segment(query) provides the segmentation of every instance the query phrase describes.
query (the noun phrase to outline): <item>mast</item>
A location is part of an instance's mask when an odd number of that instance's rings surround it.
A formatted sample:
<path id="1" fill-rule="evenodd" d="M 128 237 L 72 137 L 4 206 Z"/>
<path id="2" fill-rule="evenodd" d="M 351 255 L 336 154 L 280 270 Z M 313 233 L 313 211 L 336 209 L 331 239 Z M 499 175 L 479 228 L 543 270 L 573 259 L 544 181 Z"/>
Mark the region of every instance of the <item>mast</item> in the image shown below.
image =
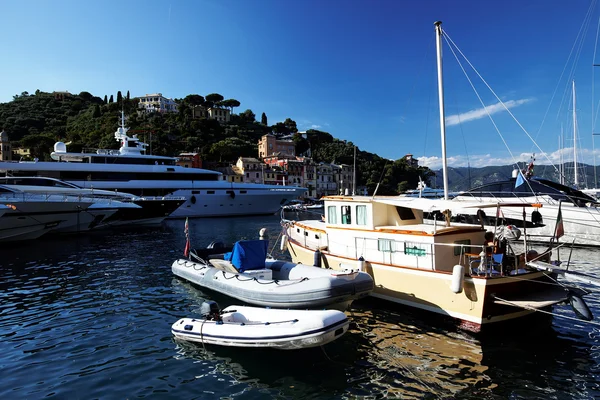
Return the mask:
<path id="1" fill-rule="evenodd" d="M 354 163 L 353 172 L 352 191 L 352 195 L 355 196 L 356 192 L 355 193 L 356 183 L 356 146 L 354 146 Z"/>
<path id="2" fill-rule="evenodd" d="M 578 188 L 578 182 L 577 159 L 577 131 L 576 108 L 576 104 L 575 83 L 574 79 L 572 84 L 573 98 L 573 127 L 574 133 L 573 131 L 574 144 L 573 149 L 574 147 L 574 182 L 575 188 Z"/>
<path id="3" fill-rule="evenodd" d="M 445 121 L 444 99 L 443 84 L 442 52 L 442 34 L 441 21 L 434 22 L 436 33 L 437 63 L 438 81 L 439 108 L 440 116 L 440 123 L 441 143 L 443 171 L 444 195 L 444 199 L 448 201 L 448 181 L 447 166 L 446 151 L 445 128 L 446 130 Z"/>

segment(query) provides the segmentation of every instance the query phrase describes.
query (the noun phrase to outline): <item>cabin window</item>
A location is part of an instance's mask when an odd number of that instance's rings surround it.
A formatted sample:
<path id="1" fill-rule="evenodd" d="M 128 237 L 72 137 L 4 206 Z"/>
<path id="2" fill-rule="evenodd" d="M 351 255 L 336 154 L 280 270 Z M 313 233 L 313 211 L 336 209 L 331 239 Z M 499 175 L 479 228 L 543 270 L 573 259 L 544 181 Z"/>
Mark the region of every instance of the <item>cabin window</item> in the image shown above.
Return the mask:
<path id="1" fill-rule="evenodd" d="M 382 252 L 394 252 L 394 241 L 390 239 L 378 239 L 378 250 Z"/>
<path id="2" fill-rule="evenodd" d="M 215 191 L 207 191 L 207 194 L 215 194 Z"/>
<path id="3" fill-rule="evenodd" d="M 344 224 L 351 224 L 351 206 L 347 205 L 349 206 L 341 206 L 341 223 Z"/>
<path id="4" fill-rule="evenodd" d="M 245 194 L 248 192 L 246 190 L 242 190 L 241 189 L 240 194 Z"/>
<path id="5" fill-rule="evenodd" d="M 334 206 L 328 206 L 328 223 L 333 224 L 337 224 L 337 218 L 336 207 Z"/>
<path id="6" fill-rule="evenodd" d="M 415 216 L 411 208 L 397 206 L 396 209 L 401 220 L 410 220 L 415 219 Z"/>
<path id="7" fill-rule="evenodd" d="M 357 225 L 367 225 L 367 209 L 366 205 L 357 205 L 356 208 L 356 215 L 357 213 L 356 221 Z"/>
<path id="8" fill-rule="evenodd" d="M 423 248 L 416 243 L 412 243 L 406 242 L 404 244 L 404 254 L 408 255 L 421 256 L 425 256 L 426 254 L 426 249 Z"/>
<path id="9" fill-rule="evenodd" d="M 192 194 L 200 194 L 200 191 L 192 191 Z"/>
<path id="10" fill-rule="evenodd" d="M 454 247 L 454 256 L 460 256 L 460 255 L 465 253 L 470 252 L 470 247 L 465 247 L 470 245 L 471 244 L 471 240 L 469 239 L 465 239 L 467 240 L 459 240 L 454 242 L 455 245 L 458 245 Z"/>

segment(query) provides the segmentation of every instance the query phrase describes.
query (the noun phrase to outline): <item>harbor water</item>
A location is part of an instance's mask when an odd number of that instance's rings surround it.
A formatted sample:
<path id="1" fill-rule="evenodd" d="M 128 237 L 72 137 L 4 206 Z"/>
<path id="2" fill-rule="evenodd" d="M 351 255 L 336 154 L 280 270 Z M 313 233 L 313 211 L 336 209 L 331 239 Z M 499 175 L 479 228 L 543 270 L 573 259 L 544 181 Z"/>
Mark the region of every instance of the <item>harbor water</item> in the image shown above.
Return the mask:
<path id="1" fill-rule="evenodd" d="M 201 303 L 206 299 L 216 300 L 222 308 L 240 302 L 215 293 L 206 291 L 174 277 L 169 266 L 182 255 L 185 242 L 184 220 L 166 220 L 160 228 L 48 238 L 0 248 L 0 399 L 123 399 L 127 398 L 244 399 L 428 398 L 503 399 L 583 399 L 600 398 L 600 326 L 567 318 L 575 316 L 570 308 L 555 309 L 563 317 L 549 317 L 546 324 L 527 325 L 492 335 L 474 336 L 457 330 L 435 318 L 388 303 L 367 299 L 355 303 L 347 313 L 352 321 L 349 333 L 322 348 L 291 351 L 233 348 L 185 344 L 174 340 L 169 327 L 180 317 L 198 317 Z M 257 238 L 260 228 L 267 227 L 274 255 L 281 256 L 277 239 L 280 233 L 279 216 L 189 220 L 193 247 L 203 247 L 215 239 L 226 242 Z M 571 267 L 600 275 L 600 250 L 574 250 Z M 600 323 L 600 293 L 585 297 L 588 304 Z"/>

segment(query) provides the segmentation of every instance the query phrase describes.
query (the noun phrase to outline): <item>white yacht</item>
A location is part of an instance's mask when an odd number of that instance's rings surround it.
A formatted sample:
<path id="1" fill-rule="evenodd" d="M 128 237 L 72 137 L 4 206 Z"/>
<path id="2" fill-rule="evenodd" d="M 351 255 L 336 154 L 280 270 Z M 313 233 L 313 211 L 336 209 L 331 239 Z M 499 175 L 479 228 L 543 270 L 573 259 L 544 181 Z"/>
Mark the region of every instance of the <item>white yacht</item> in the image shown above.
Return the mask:
<path id="1" fill-rule="evenodd" d="M 0 218 L 0 242 L 17 241 L 35 239 L 52 230 L 61 230 L 65 231 L 86 230 L 96 220 L 94 214 L 89 209 L 93 202 L 72 196 L 29 194 L 25 192 L 5 187 L 0 185 L 0 200 L 7 209 L 3 209 L 4 213 Z"/>
<path id="2" fill-rule="evenodd" d="M 104 219 L 98 221 L 94 228 L 111 227 L 124 225 L 151 226 L 158 225 L 186 200 L 182 197 L 142 197 L 123 192 L 94 189 L 85 189 L 57 179 L 44 177 L 0 177 L 0 185 L 30 193 L 47 194 L 58 194 L 83 197 L 91 199 L 95 202 L 88 210 L 94 212 L 105 211 Z"/>
<path id="3" fill-rule="evenodd" d="M 10 176 L 40 176 L 56 178 L 84 188 L 111 190 L 130 193 L 140 196 L 176 196 L 185 198 L 185 202 L 170 215 L 170 217 L 208 217 L 246 215 L 264 215 L 276 213 L 282 206 L 304 194 L 307 189 L 298 187 L 242 183 L 231 183 L 223 180 L 221 173 L 205 169 L 187 168 L 176 165 L 176 158 L 146 154 L 147 144 L 140 141 L 136 135 L 128 136 L 123 114 L 121 124 L 113 136 L 122 145 L 118 150 L 98 149 L 94 151 L 68 152 L 65 143 L 57 142 L 50 156 L 58 162 L 14 162 L 6 161 L 0 162 L 0 172 Z"/>

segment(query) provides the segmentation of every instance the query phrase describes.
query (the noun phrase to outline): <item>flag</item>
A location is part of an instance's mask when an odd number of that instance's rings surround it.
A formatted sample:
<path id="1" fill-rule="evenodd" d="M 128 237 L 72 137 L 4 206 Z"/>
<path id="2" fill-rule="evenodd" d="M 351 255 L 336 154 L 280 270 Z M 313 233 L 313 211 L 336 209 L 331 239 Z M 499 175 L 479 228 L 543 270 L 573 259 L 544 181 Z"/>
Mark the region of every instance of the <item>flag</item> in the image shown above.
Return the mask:
<path id="1" fill-rule="evenodd" d="M 519 169 L 518 173 L 517 180 L 516 178 L 515 188 L 519 187 L 521 185 L 525 182 L 522 172 Z"/>
<path id="2" fill-rule="evenodd" d="M 190 247 L 189 228 L 188 218 L 186 217 L 185 225 L 184 228 L 184 232 L 186 236 L 186 243 L 184 251 L 184 256 L 187 257 L 189 256 Z"/>
<path id="3" fill-rule="evenodd" d="M 563 236 L 564 234 L 564 229 L 562 216 L 561 207 L 561 203 L 559 203 L 559 208 L 557 216 L 557 220 L 555 230 L 555 236 L 557 239 Z"/>

